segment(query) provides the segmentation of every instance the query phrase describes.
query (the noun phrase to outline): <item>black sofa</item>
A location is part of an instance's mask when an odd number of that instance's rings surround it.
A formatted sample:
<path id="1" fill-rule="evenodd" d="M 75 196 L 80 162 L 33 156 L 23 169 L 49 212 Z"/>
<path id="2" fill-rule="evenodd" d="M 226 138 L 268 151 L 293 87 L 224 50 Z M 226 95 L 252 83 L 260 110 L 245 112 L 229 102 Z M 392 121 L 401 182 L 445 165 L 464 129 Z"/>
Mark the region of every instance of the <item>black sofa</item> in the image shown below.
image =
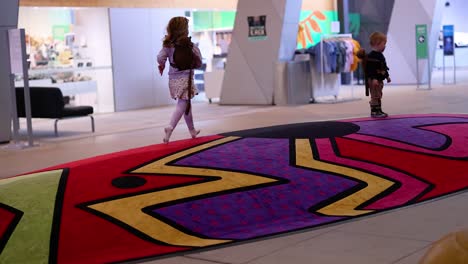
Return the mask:
<path id="1" fill-rule="evenodd" d="M 90 117 L 92 132 L 95 132 L 95 125 L 93 116 L 94 110 L 92 106 L 65 106 L 64 98 L 60 89 L 56 87 L 30 87 L 31 111 L 31 118 L 44 118 L 55 119 L 54 129 L 55 127 L 55 135 L 58 136 L 57 124 L 59 120 L 72 118 L 85 117 Z M 26 117 L 24 99 L 24 87 L 16 87 L 16 101 L 18 117 Z"/>

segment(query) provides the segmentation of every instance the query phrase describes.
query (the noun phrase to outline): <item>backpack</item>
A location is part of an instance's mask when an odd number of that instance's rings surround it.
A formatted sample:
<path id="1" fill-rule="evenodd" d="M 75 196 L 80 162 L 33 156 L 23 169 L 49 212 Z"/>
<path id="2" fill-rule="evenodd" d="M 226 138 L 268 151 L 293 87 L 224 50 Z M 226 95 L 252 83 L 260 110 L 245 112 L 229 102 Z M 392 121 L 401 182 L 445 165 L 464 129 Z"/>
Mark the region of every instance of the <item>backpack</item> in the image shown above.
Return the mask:
<path id="1" fill-rule="evenodd" d="M 369 84 L 367 78 L 367 67 L 368 57 L 366 52 L 364 49 L 360 49 L 357 53 L 357 57 L 361 60 L 362 67 L 364 74 L 365 91 L 365 95 L 368 96 L 369 96 L 370 90 Z"/>
<path id="2" fill-rule="evenodd" d="M 193 53 L 193 44 L 190 37 L 185 38 L 181 38 L 171 43 L 174 45 L 173 62 L 171 65 L 172 67 L 176 68 L 180 71 L 186 70 L 190 70 L 189 78 L 188 83 L 188 98 L 189 98 L 186 110 L 184 111 L 187 116 L 190 112 L 191 106 L 192 88 L 193 69 L 201 67 L 201 59 Z"/>
<path id="3" fill-rule="evenodd" d="M 200 67 L 200 59 L 194 54 L 193 49 L 193 43 L 191 42 L 191 38 L 182 38 L 175 41 L 173 43 L 175 49 L 173 55 L 173 63 L 171 63 L 171 66 L 178 69 L 180 71 L 192 69 Z"/>

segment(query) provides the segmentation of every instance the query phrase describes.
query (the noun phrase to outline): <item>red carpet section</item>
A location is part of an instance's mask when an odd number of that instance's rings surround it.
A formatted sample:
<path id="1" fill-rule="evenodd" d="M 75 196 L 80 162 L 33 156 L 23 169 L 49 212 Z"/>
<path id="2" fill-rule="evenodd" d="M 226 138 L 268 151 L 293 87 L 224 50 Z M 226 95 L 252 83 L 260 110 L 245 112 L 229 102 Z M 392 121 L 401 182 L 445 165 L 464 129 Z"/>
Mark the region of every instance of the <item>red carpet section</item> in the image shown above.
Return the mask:
<path id="1" fill-rule="evenodd" d="M 313 228 L 414 204 L 468 189 L 468 115 L 433 114 L 400 116 L 383 119 L 360 119 L 296 124 L 240 131 L 130 150 L 97 157 L 49 168 L 26 175 L 0 180 L 0 263 L 115 263 L 171 256 L 198 250 L 230 245 L 243 241 Z"/>

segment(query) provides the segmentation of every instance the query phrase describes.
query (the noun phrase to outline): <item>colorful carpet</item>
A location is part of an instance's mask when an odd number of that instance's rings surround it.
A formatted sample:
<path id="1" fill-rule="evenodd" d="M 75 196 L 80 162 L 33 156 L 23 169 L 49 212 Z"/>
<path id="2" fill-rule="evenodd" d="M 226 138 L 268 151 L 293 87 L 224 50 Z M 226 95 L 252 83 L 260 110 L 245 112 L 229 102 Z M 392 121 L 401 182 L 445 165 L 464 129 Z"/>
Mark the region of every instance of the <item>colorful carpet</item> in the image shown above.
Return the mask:
<path id="1" fill-rule="evenodd" d="M 361 119 L 295 124 L 242 131 L 140 148 L 70 163 L 21 176 L 0 180 L 0 263 L 111 263 L 145 259 L 233 244 L 244 241 L 331 224 L 414 204 L 468 189 L 468 115 L 442 115 L 401 116 L 384 119 Z"/>

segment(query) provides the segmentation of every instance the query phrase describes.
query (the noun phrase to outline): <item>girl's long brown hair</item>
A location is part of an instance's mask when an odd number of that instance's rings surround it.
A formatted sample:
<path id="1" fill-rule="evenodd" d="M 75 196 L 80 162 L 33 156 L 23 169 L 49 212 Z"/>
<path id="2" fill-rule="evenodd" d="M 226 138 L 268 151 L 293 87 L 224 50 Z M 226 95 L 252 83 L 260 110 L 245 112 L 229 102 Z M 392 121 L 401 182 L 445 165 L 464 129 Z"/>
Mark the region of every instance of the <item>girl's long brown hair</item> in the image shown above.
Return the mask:
<path id="1" fill-rule="evenodd" d="M 187 18 L 179 16 L 180 17 L 173 17 L 169 22 L 166 29 L 168 34 L 164 37 L 163 44 L 164 47 L 168 47 L 172 46 L 172 43 L 182 37 L 188 37 L 189 32 L 188 31 L 188 22 L 189 22 Z"/>

